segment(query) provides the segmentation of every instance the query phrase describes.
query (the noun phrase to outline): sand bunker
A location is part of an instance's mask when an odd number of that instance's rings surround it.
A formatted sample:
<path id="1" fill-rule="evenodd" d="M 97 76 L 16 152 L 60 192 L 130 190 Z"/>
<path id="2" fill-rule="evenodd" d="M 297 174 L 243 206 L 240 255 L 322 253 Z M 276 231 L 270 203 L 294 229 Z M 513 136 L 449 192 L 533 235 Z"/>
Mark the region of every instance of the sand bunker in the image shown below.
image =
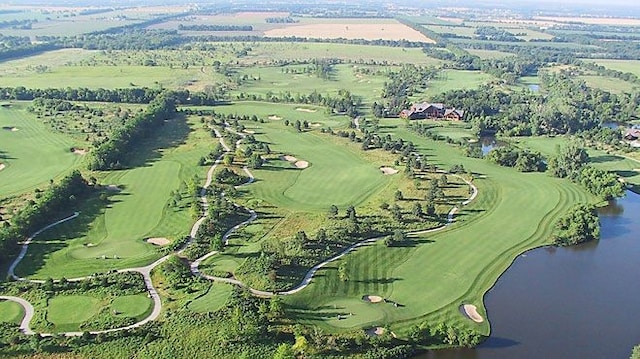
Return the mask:
<path id="1" fill-rule="evenodd" d="M 109 185 L 105 187 L 106 189 L 106 190 L 110 191 L 117 192 L 121 191 L 121 188 L 116 185 Z"/>
<path id="2" fill-rule="evenodd" d="M 383 301 L 383 298 L 379 296 L 373 295 L 366 295 L 362 297 L 362 301 L 363 300 L 370 303 L 379 303 Z"/>
<path id="3" fill-rule="evenodd" d="M 267 118 L 270 120 L 280 120 L 283 118 L 276 115 L 271 115 Z"/>
<path id="4" fill-rule="evenodd" d="M 3 126 L 3 130 L 5 130 L 15 132 L 20 130 L 16 127 L 5 126 L 4 128 Z"/>
<path id="5" fill-rule="evenodd" d="M 313 127 L 320 127 L 323 126 L 319 123 L 311 123 L 310 126 Z"/>
<path id="6" fill-rule="evenodd" d="M 390 167 L 380 167 L 380 169 L 384 175 L 393 175 L 398 173 L 400 171 Z"/>
<path id="7" fill-rule="evenodd" d="M 84 149 L 74 148 L 72 152 L 75 154 L 79 155 L 83 155 L 87 154 L 87 150 Z"/>
<path id="8" fill-rule="evenodd" d="M 301 169 L 307 168 L 309 165 L 310 164 L 306 161 L 296 161 L 294 165 L 298 168 Z"/>
<path id="9" fill-rule="evenodd" d="M 159 246 L 164 246 L 170 244 L 170 241 L 166 238 L 159 237 L 155 237 L 153 238 L 149 238 L 145 241 L 148 243 L 153 244 Z"/>
<path id="10" fill-rule="evenodd" d="M 285 155 L 280 158 L 286 161 L 293 162 L 299 161 L 296 159 L 298 158 L 289 155 Z"/>
<path id="11" fill-rule="evenodd" d="M 246 129 L 242 131 L 248 134 L 255 134 L 255 131 L 251 130 L 246 130 Z"/>
<path id="12" fill-rule="evenodd" d="M 1 163 L 0 164 L 0 171 L 4 169 L 6 166 L 5 164 Z"/>
<path id="13" fill-rule="evenodd" d="M 477 308 L 475 305 L 467 304 L 463 304 L 465 305 L 461 305 L 460 309 L 462 313 L 470 319 L 477 323 L 482 323 L 484 320 L 482 316 L 477 312 Z"/>
<path id="14" fill-rule="evenodd" d="M 314 113 L 318 111 L 316 109 L 300 108 L 296 108 L 296 111 L 311 113 Z"/>

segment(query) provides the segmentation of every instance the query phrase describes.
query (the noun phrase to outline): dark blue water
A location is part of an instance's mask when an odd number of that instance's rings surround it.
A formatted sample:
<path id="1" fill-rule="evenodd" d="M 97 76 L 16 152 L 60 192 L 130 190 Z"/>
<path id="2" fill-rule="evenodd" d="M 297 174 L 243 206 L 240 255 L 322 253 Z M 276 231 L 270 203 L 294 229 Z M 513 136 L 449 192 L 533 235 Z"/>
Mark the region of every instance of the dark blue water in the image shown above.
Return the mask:
<path id="1" fill-rule="evenodd" d="M 640 196 L 629 191 L 627 196 L 614 202 L 600 211 L 602 240 L 567 248 L 548 247 L 532 250 L 517 258 L 513 264 L 500 278 L 493 289 L 486 294 L 485 301 L 492 328 L 492 336 L 477 349 L 435 351 L 423 355 L 418 358 L 454 359 L 516 358 L 520 359 L 537 358 L 549 359 L 558 358 L 605 359 L 628 358 L 634 345 L 640 343 L 640 250 Z"/>

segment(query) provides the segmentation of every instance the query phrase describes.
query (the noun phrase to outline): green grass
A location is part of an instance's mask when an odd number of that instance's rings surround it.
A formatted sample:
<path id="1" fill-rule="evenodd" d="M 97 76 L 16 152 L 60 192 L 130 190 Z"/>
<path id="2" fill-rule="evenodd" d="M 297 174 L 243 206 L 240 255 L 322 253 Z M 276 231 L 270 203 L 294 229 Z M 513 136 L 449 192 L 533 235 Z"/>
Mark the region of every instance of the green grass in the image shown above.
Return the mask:
<path id="1" fill-rule="evenodd" d="M 614 78 L 595 75 L 585 75 L 581 76 L 578 76 L 577 79 L 585 81 L 587 86 L 600 89 L 611 92 L 616 94 L 623 93 L 629 93 L 637 90 L 638 86 L 628 82 L 618 79 Z"/>
<path id="2" fill-rule="evenodd" d="M 68 296 L 60 296 L 52 298 L 48 301 L 47 312 L 47 320 L 55 326 L 55 332 L 66 331 L 77 331 L 82 323 L 97 315 L 101 307 L 100 300 L 93 297 L 78 295 L 72 295 Z"/>
<path id="3" fill-rule="evenodd" d="M 436 96 L 441 93 L 453 90 L 468 89 L 476 88 L 483 84 L 493 81 L 495 78 L 491 75 L 478 71 L 451 70 L 443 70 L 439 78 L 432 80 L 428 89 L 422 92 L 417 92 L 411 97 L 411 101 L 422 101 L 434 98 Z"/>
<path id="4" fill-rule="evenodd" d="M 375 61 L 379 63 L 390 64 L 412 63 L 423 65 L 438 65 L 443 63 L 443 61 L 429 57 L 419 48 L 408 48 L 377 46 L 343 44 L 321 43 L 265 43 L 251 44 L 252 51 L 247 56 L 238 60 L 243 63 L 250 63 L 281 60 L 308 59 L 321 58 L 335 58 L 356 61 L 360 60 L 369 61 Z"/>
<path id="5" fill-rule="evenodd" d="M 350 300 L 352 304 L 363 294 L 380 295 L 404 305 L 398 308 L 389 305 L 382 307 L 381 313 L 372 313 L 370 319 L 354 321 L 353 327 L 393 323 L 400 330 L 419 320 L 446 320 L 464 325 L 473 325 L 458 312 L 458 306 L 463 302 L 476 304 L 483 315 L 482 297 L 516 256 L 526 250 L 549 242 L 552 225 L 557 217 L 577 202 L 593 200 L 581 188 L 565 180 L 552 178 L 545 174 L 521 174 L 512 169 L 495 166 L 484 160 L 462 157 L 460 149 L 425 139 L 407 131 L 390 120 L 385 120 L 386 130 L 416 144 L 431 162 L 445 168 L 458 162 L 481 177 L 473 181 L 480 189 L 480 196 L 460 213 L 455 224 L 445 231 L 416 237 L 416 246 L 397 248 L 387 248 L 379 244 L 360 249 L 354 254 L 347 256 L 349 281 L 339 282 L 336 272 L 338 262 L 323 269 L 306 290 L 286 300 L 297 309 L 299 318 L 337 331 L 347 324 L 334 324 L 328 318 L 313 316 L 314 312 L 327 309 L 327 303 L 337 300 Z M 489 328 L 487 322 L 477 326 L 487 335 Z M 526 216 L 521 215 L 524 208 L 527 212 Z"/>
<path id="6" fill-rule="evenodd" d="M 4 301 L 0 301 L 0 323 L 6 323 L 19 324 L 24 316 L 24 311 L 21 305 L 17 303 L 10 301 L 2 300 Z"/>
<path id="7" fill-rule="evenodd" d="M 70 148 L 76 143 L 67 136 L 52 132 L 26 110 L 26 103 L 13 103 L 10 108 L 0 108 L 0 161 L 5 164 L 6 168 L 0 171 L 0 197 L 6 197 L 24 192 L 46 184 L 49 180 L 62 176 L 72 168 L 77 167 L 82 160 L 81 156 L 71 153 Z M 15 127 L 18 131 L 10 131 Z"/>
<path id="8" fill-rule="evenodd" d="M 511 56 L 515 56 L 515 55 L 511 53 L 494 50 L 472 49 L 466 49 L 466 51 L 473 55 L 480 57 L 482 59 L 502 59 Z"/>
<path id="9" fill-rule="evenodd" d="M 213 283 L 206 293 L 188 304 L 188 309 L 198 313 L 213 312 L 221 308 L 226 302 L 232 291 L 232 286 L 227 284 L 217 283 Z"/>
<path id="10" fill-rule="evenodd" d="M 208 132 L 201 130 L 194 117 L 189 128 L 183 119 L 177 118 L 166 123 L 155 138 L 141 144 L 137 152 L 132 153 L 138 166 L 131 169 L 103 173 L 99 182 L 121 186 L 123 191 L 111 194 L 107 205 L 97 198 L 91 200 L 82 208 L 80 217 L 45 232 L 32 243 L 26 257 L 16 270 L 20 275 L 40 278 L 53 277 L 71 277 L 146 264 L 159 257 L 156 247 L 143 241 L 149 237 L 166 237 L 170 239 L 180 238 L 188 233 L 194 220 L 190 218 L 186 209 L 167 207 L 170 192 L 179 189 L 181 181 L 189 180 L 195 173 L 204 178 L 205 167 L 196 167 L 198 159 L 210 151 L 214 144 Z"/>
<path id="11" fill-rule="evenodd" d="M 610 69 L 625 72 L 629 72 L 634 74 L 640 78 L 640 60 L 623 60 L 601 59 L 597 59 L 595 60 L 583 60 L 586 61 L 590 61 Z"/>
<path id="12" fill-rule="evenodd" d="M 244 85 L 232 93 L 236 95 L 242 92 L 246 94 L 258 94 L 264 96 L 268 92 L 274 93 L 285 92 L 308 94 L 314 91 L 324 94 L 336 96 L 339 90 L 348 89 L 355 95 L 360 97 L 370 105 L 380 97 L 384 84 L 388 79 L 384 76 L 356 74 L 354 70 L 358 65 L 346 65 L 334 65 L 334 71 L 329 79 L 322 79 L 312 74 L 288 74 L 283 72 L 286 68 L 295 69 L 303 69 L 307 65 L 301 65 L 285 67 L 253 67 L 240 70 L 240 74 L 245 74 L 252 78 L 260 78 Z"/>
<path id="13" fill-rule="evenodd" d="M 117 313 L 116 315 L 119 316 L 134 318 L 140 318 L 151 309 L 152 303 L 146 294 L 138 294 L 134 295 L 130 295 L 118 297 L 113 300 L 109 308 L 111 311 Z"/>

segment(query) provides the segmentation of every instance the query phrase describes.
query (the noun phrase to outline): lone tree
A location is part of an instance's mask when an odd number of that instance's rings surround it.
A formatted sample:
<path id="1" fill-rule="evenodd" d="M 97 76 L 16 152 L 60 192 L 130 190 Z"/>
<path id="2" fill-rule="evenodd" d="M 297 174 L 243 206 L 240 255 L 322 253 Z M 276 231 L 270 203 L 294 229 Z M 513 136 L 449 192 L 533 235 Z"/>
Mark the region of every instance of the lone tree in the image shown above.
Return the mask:
<path id="1" fill-rule="evenodd" d="M 338 268 L 338 276 L 341 281 L 345 282 L 349 280 L 349 277 L 347 271 L 348 262 L 345 260 L 343 261 L 342 261 Z"/>
<path id="2" fill-rule="evenodd" d="M 328 216 L 334 218 L 338 215 L 338 207 L 335 205 L 331 205 L 328 211 Z"/>

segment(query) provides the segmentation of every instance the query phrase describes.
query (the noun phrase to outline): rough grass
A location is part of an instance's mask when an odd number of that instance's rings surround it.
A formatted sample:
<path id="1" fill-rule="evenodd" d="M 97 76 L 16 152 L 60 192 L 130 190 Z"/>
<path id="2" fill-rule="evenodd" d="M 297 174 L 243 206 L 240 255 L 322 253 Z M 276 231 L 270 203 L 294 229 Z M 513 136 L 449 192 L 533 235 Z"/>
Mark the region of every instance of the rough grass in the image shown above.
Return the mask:
<path id="1" fill-rule="evenodd" d="M 586 75 L 577 77 L 577 79 L 585 81 L 587 86 L 604 90 L 613 93 L 617 94 L 622 93 L 629 93 L 637 90 L 638 86 L 626 81 L 614 78 L 595 75 Z"/>
<path id="2" fill-rule="evenodd" d="M 62 176 L 81 162 L 81 156 L 71 153 L 70 148 L 76 143 L 67 136 L 52 132 L 27 111 L 25 103 L 14 103 L 8 108 L 0 108 L 0 161 L 7 166 L 0 173 L 0 197 L 5 197 L 23 192 L 47 184 L 49 180 Z M 18 131 L 10 131 L 14 126 Z"/>
<path id="3" fill-rule="evenodd" d="M 439 76 L 439 77 L 431 81 L 429 87 L 425 90 L 421 92 L 417 92 L 409 99 L 413 102 L 417 102 L 426 100 L 437 99 L 437 96 L 442 93 L 453 90 L 468 89 L 472 89 L 495 80 L 494 76 L 478 71 L 450 70 L 443 70 Z"/>
<path id="4" fill-rule="evenodd" d="M 21 305 L 17 303 L 10 301 L 2 300 L 4 301 L 0 301 L 0 322 L 6 323 L 19 324 L 22 319 L 24 315 L 24 311 Z"/>
<path id="5" fill-rule="evenodd" d="M 77 295 L 72 295 L 68 296 L 58 296 L 48 300 L 47 313 L 46 319 L 55 326 L 55 332 L 68 331 L 77 331 L 82 323 L 85 322 L 97 314 L 101 307 L 99 299 L 93 297 Z"/>
<path id="6" fill-rule="evenodd" d="M 80 217 L 45 232 L 32 243 L 26 257 L 17 269 L 18 275 L 42 278 L 74 277 L 120 268 L 125 268 L 149 263 L 160 255 L 156 247 L 145 242 L 145 238 L 158 236 L 176 239 L 189 233 L 192 221 L 186 208 L 171 208 L 167 206 L 170 192 L 180 189 L 180 182 L 191 179 L 198 172 L 203 179 L 205 168 L 196 165 L 199 158 L 207 153 L 214 144 L 207 132 L 201 130 L 195 131 L 196 123 L 190 123 L 193 128 L 189 128 L 183 119 L 177 118 L 166 123 L 154 139 L 141 144 L 138 152 L 132 153 L 133 163 L 139 165 L 131 169 L 103 173 L 100 183 L 119 185 L 123 190 L 110 195 L 108 204 L 96 198 L 89 201 L 82 207 Z"/>

